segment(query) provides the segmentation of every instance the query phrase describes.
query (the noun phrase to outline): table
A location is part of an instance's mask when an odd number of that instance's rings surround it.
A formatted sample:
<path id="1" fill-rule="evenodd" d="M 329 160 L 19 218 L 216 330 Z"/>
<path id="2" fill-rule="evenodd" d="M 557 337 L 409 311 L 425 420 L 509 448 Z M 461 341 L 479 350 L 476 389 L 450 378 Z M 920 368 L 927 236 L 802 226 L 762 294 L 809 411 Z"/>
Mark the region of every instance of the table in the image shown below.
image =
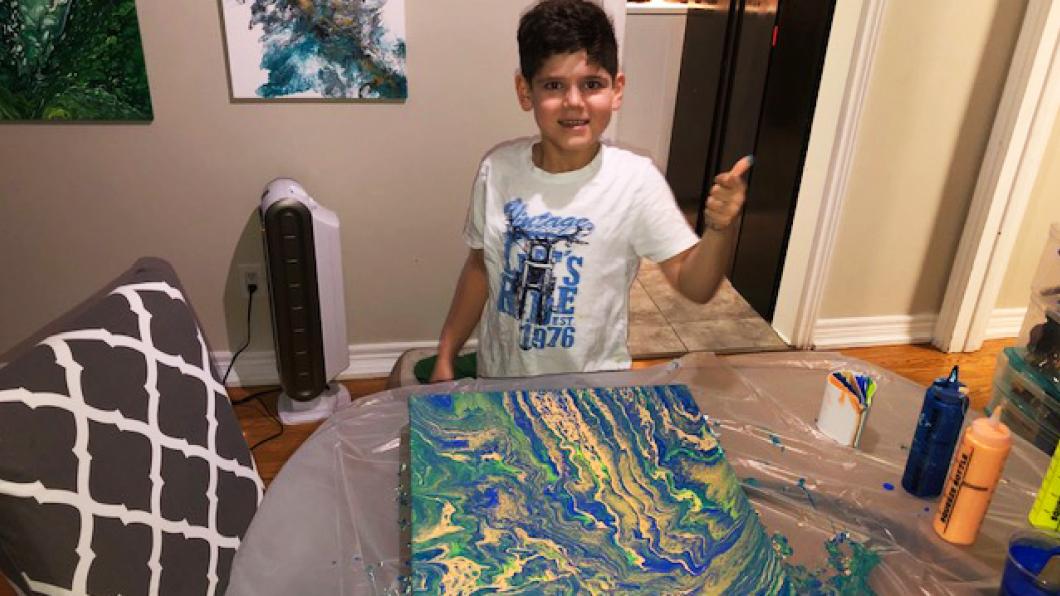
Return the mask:
<path id="1" fill-rule="evenodd" d="M 996 592 L 1010 533 L 1027 526 L 1026 518 L 1049 458 L 1018 436 L 976 545 L 965 548 L 939 540 L 930 526 L 936 501 L 915 498 L 901 490 L 900 479 L 925 388 L 870 364 L 833 353 L 789 352 L 720 357 L 705 353 L 691 354 L 671 363 L 636 371 L 567 375 L 508 381 L 469 380 L 396 389 L 361 398 L 329 419 L 293 455 L 268 490 L 234 561 L 229 594 L 400 594 L 397 579 L 408 556 L 399 526 L 398 480 L 406 444 L 408 396 L 425 393 L 685 383 L 719 435 L 727 456 L 770 532 L 785 535 L 794 551 L 788 562 L 816 567 L 825 559 L 824 543 L 841 531 L 875 551 L 881 560 L 870 576 L 870 584 L 879 594 L 954 594 Z M 816 430 L 814 424 L 827 374 L 837 368 L 855 369 L 876 376 L 880 385 L 858 449 L 840 446 Z"/>

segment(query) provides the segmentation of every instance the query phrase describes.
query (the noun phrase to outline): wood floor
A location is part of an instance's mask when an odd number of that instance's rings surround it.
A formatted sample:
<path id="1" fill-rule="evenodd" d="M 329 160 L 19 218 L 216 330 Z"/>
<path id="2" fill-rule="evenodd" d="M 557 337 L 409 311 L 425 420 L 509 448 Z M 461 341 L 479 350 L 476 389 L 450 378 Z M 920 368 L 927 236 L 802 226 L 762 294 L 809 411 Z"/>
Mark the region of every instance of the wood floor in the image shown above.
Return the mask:
<path id="1" fill-rule="evenodd" d="M 937 377 L 946 375 L 954 364 L 961 366 L 961 379 L 968 384 L 973 408 L 982 408 L 989 400 L 997 356 L 1002 349 L 1012 344 L 1014 340 L 993 340 L 985 343 L 982 349 L 974 353 L 948 354 L 940 352 L 929 345 L 910 345 L 875 347 L 840 350 L 846 356 L 861 359 L 887 369 L 925 386 Z M 266 483 L 270 483 L 290 456 L 320 424 L 319 423 L 284 427 L 282 435 L 258 446 L 254 451 L 260 474 Z M 280 427 L 271 417 L 275 410 L 275 391 L 262 398 L 262 404 L 255 400 L 236 406 L 236 411 L 250 446 L 275 434 Z M 379 378 L 344 382 L 354 399 L 384 390 L 386 379 Z M 263 388 L 237 388 L 230 391 L 231 398 L 235 401 Z M 662 362 L 648 360 L 635 362 L 635 368 Z M 266 415 L 263 406 L 268 408 L 270 414 Z"/>

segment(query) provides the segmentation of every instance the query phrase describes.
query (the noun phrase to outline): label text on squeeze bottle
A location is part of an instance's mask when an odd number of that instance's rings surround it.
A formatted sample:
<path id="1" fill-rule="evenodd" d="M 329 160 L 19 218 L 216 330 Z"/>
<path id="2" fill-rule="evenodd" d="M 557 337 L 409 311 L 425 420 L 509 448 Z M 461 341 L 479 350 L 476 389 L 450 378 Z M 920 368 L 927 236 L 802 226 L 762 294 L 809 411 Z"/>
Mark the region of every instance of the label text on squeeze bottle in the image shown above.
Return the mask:
<path id="1" fill-rule="evenodd" d="M 963 482 L 968 465 L 970 461 L 970 457 L 968 453 L 962 453 L 960 457 L 955 470 L 952 484 L 946 496 L 944 507 L 941 514 L 940 519 L 943 523 L 947 523 L 952 513 L 954 504 Z"/>

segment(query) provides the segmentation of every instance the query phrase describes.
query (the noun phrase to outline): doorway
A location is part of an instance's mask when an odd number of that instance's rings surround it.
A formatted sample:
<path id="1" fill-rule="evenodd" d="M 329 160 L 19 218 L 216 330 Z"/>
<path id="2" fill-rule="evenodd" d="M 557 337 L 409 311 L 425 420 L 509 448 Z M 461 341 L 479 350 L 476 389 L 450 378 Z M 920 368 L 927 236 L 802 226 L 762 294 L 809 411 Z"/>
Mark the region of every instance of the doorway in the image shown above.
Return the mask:
<path id="1" fill-rule="evenodd" d="M 728 169 L 741 156 L 754 153 L 756 160 L 748 180 L 748 200 L 739 227 L 739 238 L 729 258 L 728 280 L 712 303 L 696 306 L 675 293 L 652 266 L 645 264 L 631 295 L 631 350 L 644 356 L 684 350 L 744 351 L 788 348 L 771 327 L 798 192 L 834 8 L 835 0 L 720 0 L 687 6 L 680 25 L 683 40 L 677 57 L 656 66 L 659 72 L 674 71 L 673 114 L 665 151 L 659 138 L 653 156 L 665 173 L 682 209 L 700 234 L 703 230 L 702 206 L 715 174 Z M 627 22 L 626 74 L 638 63 L 633 54 L 649 31 L 660 30 L 660 14 L 650 23 L 631 6 Z M 630 129 L 627 109 L 622 130 Z M 662 103 L 666 101 L 667 84 L 663 84 Z M 626 107 L 638 107 L 628 96 Z M 668 334 L 662 321 L 674 332 Z"/>
<path id="2" fill-rule="evenodd" d="M 715 174 L 726 170 L 743 155 L 755 154 L 755 166 L 749 174 L 747 200 L 728 275 L 734 287 L 766 321 L 772 321 L 812 121 L 835 0 L 721 0 L 688 11 L 682 64 L 667 171 L 667 175 L 683 208 L 695 214 L 697 232 L 703 232 L 702 206 Z"/>

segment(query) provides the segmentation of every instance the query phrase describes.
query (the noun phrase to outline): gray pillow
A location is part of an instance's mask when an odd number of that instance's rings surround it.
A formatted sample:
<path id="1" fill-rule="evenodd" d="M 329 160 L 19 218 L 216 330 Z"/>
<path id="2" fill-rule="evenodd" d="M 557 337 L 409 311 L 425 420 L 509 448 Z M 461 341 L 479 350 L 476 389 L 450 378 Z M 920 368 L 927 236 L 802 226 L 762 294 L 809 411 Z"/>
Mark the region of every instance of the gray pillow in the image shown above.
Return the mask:
<path id="1" fill-rule="evenodd" d="M 223 594 L 234 555 L 262 497 L 263 486 L 195 316 L 171 267 L 159 259 L 143 259 L 91 298 L 0 359 L 8 364 L 0 369 L 0 570 L 23 590 L 30 593 L 64 591 L 93 594 Z"/>

